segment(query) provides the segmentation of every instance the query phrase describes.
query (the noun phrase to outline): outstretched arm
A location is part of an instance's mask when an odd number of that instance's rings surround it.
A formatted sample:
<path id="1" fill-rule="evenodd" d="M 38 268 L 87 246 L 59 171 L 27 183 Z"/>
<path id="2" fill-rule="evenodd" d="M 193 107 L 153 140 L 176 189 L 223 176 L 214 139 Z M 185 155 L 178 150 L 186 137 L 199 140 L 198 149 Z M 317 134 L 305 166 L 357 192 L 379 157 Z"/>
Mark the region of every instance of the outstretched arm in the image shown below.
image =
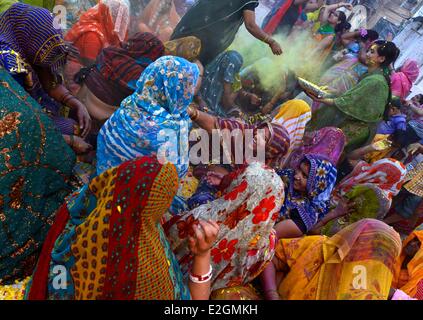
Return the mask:
<path id="1" fill-rule="evenodd" d="M 193 104 L 191 104 L 187 111 L 192 121 L 197 122 L 198 126 L 205 130 L 210 134 L 212 133 L 212 130 L 217 128 L 216 123 L 217 119 L 216 117 L 202 111 L 198 110 L 198 109 L 194 102 Z"/>
<path id="2" fill-rule="evenodd" d="M 251 35 L 252 35 L 259 40 L 269 45 L 274 55 L 280 55 L 282 54 L 282 50 L 279 44 L 269 35 L 260 28 L 257 24 L 255 20 L 255 12 L 250 10 L 244 10 L 243 13 L 244 21 L 246 28 Z"/>

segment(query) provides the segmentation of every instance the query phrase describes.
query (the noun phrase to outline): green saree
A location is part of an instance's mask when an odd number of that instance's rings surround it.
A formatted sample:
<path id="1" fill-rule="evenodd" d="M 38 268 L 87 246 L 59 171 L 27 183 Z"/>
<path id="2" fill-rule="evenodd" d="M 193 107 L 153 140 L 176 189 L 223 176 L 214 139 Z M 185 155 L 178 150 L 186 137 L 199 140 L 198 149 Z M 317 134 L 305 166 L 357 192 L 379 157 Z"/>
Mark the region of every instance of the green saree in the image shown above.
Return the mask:
<path id="1" fill-rule="evenodd" d="M 0 2 L 0 14 L 8 9 L 9 9 L 10 6 L 19 1 L 17 0 L 3 0 L 1 1 Z"/>
<path id="2" fill-rule="evenodd" d="M 342 129 L 347 139 L 346 152 L 350 151 L 359 147 L 366 143 L 369 139 L 377 124 L 382 118 L 388 101 L 389 89 L 386 79 L 381 72 L 375 72 L 370 74 L 366 74 L 362 80 L 354 87 L 339 97 L 335 99 L 335 106 L 324 106 L 315 113 L 312 120 L 309 125 L 310 130 L 313 131 L 329 126 L 334 126 Z"/>
<path id="3" fill-rule="evenodd" d="M 47 232 L 52 224 L 57 210 L 71 190 L 68 183 L 75 161 L 75 156 L 72 150 L 68 147 L 63 138 L 50 119 L 42 112 L 41 108 L 26 92 L 4 69 L 0 68 L 0 283 L 8 284 L 31 273 Z"/>
<path id="4" fill-rule="evenodd" d="M 30 5 L 44 8 L 50 10 L 48 11 L 52 11 L 55 5 L 55 0 L 22 0 L 19 2 L 25 3 Z"/>

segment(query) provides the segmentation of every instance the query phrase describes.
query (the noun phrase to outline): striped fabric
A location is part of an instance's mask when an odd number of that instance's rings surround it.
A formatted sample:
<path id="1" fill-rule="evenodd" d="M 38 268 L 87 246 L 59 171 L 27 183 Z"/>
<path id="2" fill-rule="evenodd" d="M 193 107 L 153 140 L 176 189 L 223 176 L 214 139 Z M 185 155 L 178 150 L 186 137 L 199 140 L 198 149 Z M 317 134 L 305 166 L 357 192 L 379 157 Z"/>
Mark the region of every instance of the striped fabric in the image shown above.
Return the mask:
<path id="1" fill-rule="evenodd" d="M 290 100 L 283 104 L 280 108 L 278 113 L 275 117 L 272 122 L 278 123 L 284 126 L 288 132 L 290 139 L 291 144 L 288 153 L 287 157 L 295 150 L 299 147 L 302 141 L 307 123 L 311 120 L 311 109 L 309 105 L 304 101 L 300 100 Z"/>
<path id="2" fill-rule="evenodd" d="M 54 19 L 52 14 L 46 9 L 35 7 L 21 3 L 15 3 L 6 11 L 0 17 L 0 48 L 6 48 L 16 51 L 28 64 L 44 67 L 49 67 L 54 74 L 66 62 L 66 48 L 61 30 L 54 28 Z"/>

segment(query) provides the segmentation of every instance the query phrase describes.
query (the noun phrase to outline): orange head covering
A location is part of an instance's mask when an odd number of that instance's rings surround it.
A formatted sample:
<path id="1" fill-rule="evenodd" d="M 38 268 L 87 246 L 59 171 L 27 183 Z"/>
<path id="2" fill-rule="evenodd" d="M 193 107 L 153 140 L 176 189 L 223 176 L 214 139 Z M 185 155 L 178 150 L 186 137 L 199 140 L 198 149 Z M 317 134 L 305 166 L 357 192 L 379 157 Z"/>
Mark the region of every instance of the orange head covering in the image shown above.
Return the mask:
<path id="1" fill-rule="evenodd" d="M 410 296 L 413 297 L 417 294 L 417 286 L 420 281 L 423 280 L 423 223 L 416 230 L 412 232 L 404 242 L 402 252 L 397 262 L 396 269 L 395 277 L 392 286 L 403 291 Z M 407 257 L 404 250 L 409 243 L 417 238 L 420 242 L 420 248 L 411 261 L 407 265 L 408 279 L 405 285 L 402 285 L 400 280 L 401 272 L 401 268 L 405 258 Z M 399 289 L 397 286 L 401 286 Z"/>
<path id="2" fill-rule="evenodd" d="M 97 34 L 102 42 L 103 48 L 109 46 L 119 46 L 121 42 L 125 39 L 128 27 L 129 19 L 129 7 L 124 1 L 116 0 L 111 1 L 101 1 L 99 4 L 88 10 L 81 16 L 79 20 L 68 32 L 65 37 L 65 41 L 75 42 L 83 35 L 89 32 L 93 32 Z M 116 10 L 118 4 L 122 10 Z"/>

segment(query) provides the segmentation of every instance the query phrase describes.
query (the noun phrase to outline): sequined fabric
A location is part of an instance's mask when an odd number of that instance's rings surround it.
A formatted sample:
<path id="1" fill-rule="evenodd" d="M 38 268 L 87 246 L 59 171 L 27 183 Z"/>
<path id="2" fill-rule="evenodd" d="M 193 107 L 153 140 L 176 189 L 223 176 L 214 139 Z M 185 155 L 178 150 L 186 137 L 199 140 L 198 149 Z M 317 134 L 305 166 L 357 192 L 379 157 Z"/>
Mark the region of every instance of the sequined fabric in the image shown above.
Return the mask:
<path id="1" fill-rule="evenodd" d="M 190 298 L 187 282 L 184 282 L 180 268 L 171 250 L 159 221 L 170 205 L 178 189 L 178 178 L 175 166 L 169 163 L 162 166 L 155 157 L 144 157 L 125 162 L 118 167 L 109 169 L 97 177 L 67 200 L 60 210 L 67 211 L 69 218 L 65 227 L 46 242 L 32 282 L 28 289 L 29 299 L 76 300 L 161 300 L 186 299 Z M 62 266 L 66 269 L 67 287 L 63 289 L 54 285 L 56 276 L 55 266 Z M 42 296 L 38 293 L 44 288 L 49 288 Z"/>
<path id="2" fill-rule="evenodd" d="M 0 282 L 9 283 L 31 273 L 36 262 L 37 255 L 46 234 L 53 222 L 56 211 L 71 189 L 68 183 L 75 160 L 75 156 L 47 116 L 41 111 L 41 107 L 20 87 L 6 71 L 0 68 L 0 238 Z"/>

